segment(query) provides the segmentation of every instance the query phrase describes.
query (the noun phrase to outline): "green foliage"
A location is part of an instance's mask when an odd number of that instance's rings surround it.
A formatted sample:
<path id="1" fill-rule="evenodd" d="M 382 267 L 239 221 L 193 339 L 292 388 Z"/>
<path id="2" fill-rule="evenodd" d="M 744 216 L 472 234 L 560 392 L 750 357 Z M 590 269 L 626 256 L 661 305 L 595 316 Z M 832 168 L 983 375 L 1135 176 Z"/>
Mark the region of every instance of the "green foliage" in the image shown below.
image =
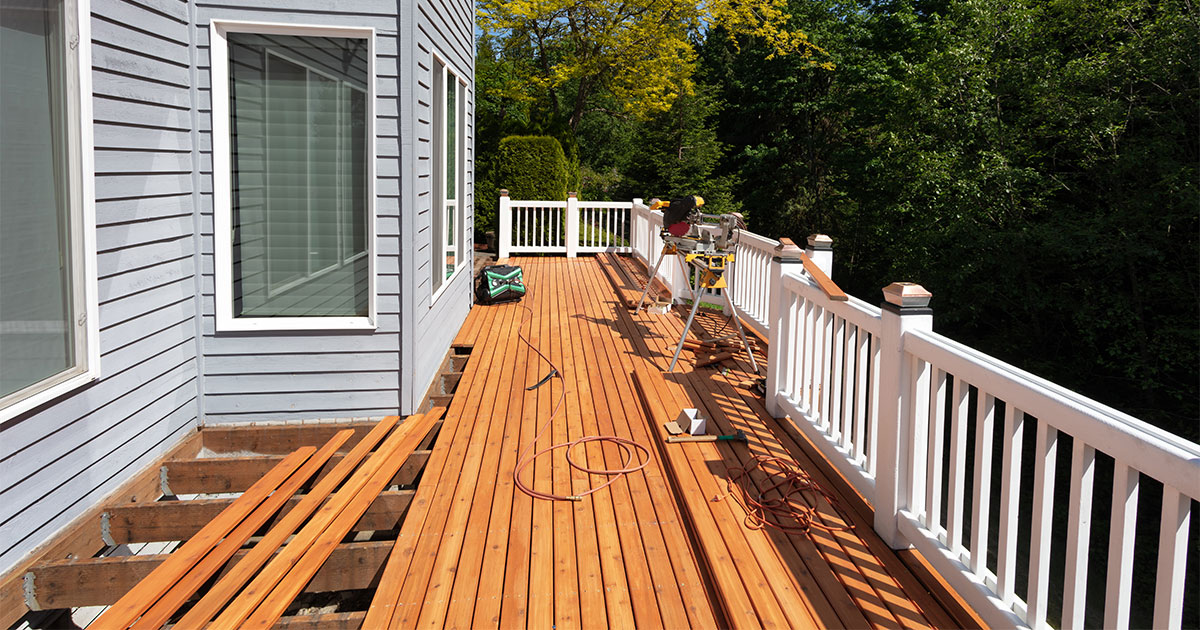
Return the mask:
<path id="1" fill-rule="evenodd" d="M 509 136 L 500 141 L 497 155 L 496 182 L 503 188 L 507 188 L 511 197 L 515 199 L 548 200 L 566 200 L 570 178 L 568 161 L 558 140 L 548 136 Z"/>
<path id="2" fill-rule="evenodd" d="M 817 230 L 835 236 L 839 283 L 868 300 L 893 279 L 919 281 L 935 294 L 936 326 L 956 338 L 1196 441 L 1200 414 L 1200 333 L 1195 322 L 1200 306 L 1197 165 L 1199 161 L 1200 43 L 1194 10 L 1182 1 L 1125 0 L 1119 3 L 965 0 L 957 2 L 792 2 L 791 10 L 816 44 L 829 51 L 835 69 L 816 68 L 784 58 L 768 59 L 769 48 L 747 39 L 736 50 L 721 36 L 710 37 L 701 52 L 701 68 L 726 102 L 739 104 L 721 114 L 718 137 L 733 148 L 721 171 L 739 176 L 736 195 L 756 211 L 752 228 L 768 235 L 802 237 Z"/>
<path id="3" fill-rule="evenodd" d="M 718 139 L 710 124 L 721 108 L 711 87 L 699 85 L 693 95 L 679 98 L 671 109 L 636 124 L 637 146 L 625 153 L 620 162 L 624 177 L 622 198 L 670 198 L 699 195 L 706 199 L 705 211 L 713 213 L 736 212 L 742 205 L 733 198 L 732 189 L 736 180 L 732 175 L 718 176 L 715 172 L 727 148 Z"/>
<path id="4" fill-rule="evenodd" d="M 786 0 L 667 0 L 623 0 L 479 0 L 478 22 L 486 38 L 505 48 L 511 58 L 522 60 L 512 68 L 520 73 L 528 87 L 521 97 L 544 100 L 556 114 L 566 118 L 572 130 L 578 128 L 596 93 L 612 94 L 624 113 L 638 117 L 670 109 L 676 98 L 692 93 L 695 53 L 691 36 L 720 26 L 734 33 L 757 37 L 771 46 L 772 54 L 797 56 L 814 62 L 820 51 L 810 44 L 803 32 L 787 28 Z"/>

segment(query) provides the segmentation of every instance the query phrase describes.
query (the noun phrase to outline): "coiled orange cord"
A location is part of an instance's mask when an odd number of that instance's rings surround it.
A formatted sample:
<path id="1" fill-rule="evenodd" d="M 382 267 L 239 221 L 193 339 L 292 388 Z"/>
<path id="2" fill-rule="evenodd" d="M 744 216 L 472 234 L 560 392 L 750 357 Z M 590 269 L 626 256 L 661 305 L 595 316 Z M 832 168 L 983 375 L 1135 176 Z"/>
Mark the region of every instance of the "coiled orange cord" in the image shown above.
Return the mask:
<path id="1" fill-rule="evenodd" d="M 566 396 L 565 384 L 561 369 L 527 339 L 522 331 L 533 319 L 533 310 L 522 304 L 527 315 L 518 331 L 518 338 L 552 368 L 551 379 L 547 384 L 553 389 L 553 379 L 560 380 L 560 393 L 550 416 L 541 426 L 531 442 L 525 446 L 518 458 L 519 462 L 514 472 L 514 482 L 517 488 L 533 498 L 555 501 L 577 501 L 610 485 L 620 479 L 623 475 L 641 470 L 649 463 L 650 455 L 648 448 L 630 439 L 611 435 L 589 436 L 547 447 L 530 455 L 529 453 L 560 412 Z M 537 491 L 522 481 L 521 474 L 537 457 L 561 448 L 567 448 L 566 459 L 570 466 L 585 473 L 612 477 L 604 483 L 575 494 L 561 495 Z M 615 443 L 622 451 L 624 460 L 620 469 L 603 469 L 589 468 L 576 463 L 571 456 L 574 447 L 589 442 Z M 635 452 L 639 454 L 638 463 L 634 463 Z"/>
<path id="2" fill-rule="evenodd" d="M 744 467 L 726 467 L 728 493 L 738 501 L 746 511 L 746 526 L 752 529 L 774 528 L 789 534 L 806 533 L 813 527 L 829 531 L 845 531 L 853 529 L 853 525 L 828 525 L 822 522 L 821 514 L 813 507 L 799 504 L 792 496 L 810 493 L 825 499 L 844 523 L 848 522 L 838 505 L 836 497 L 825 490 L 793 460 L 779 457 L 757 455 Z M 771 478 L 778 481 L 758 492 L 751 481 L 749 488 L 738 482 L 748 478 L 751 472 L 760 468 Z M 767 499 L 763 497 L 774 492 L 779 492 L 779 498 Z M 733 491 L 735 485 L 741 490 L 740 494 Z M 767 468 L 774 468 L 777 474 L 773 475 Z M 817 500 L 809 501 L 812 506 L 816 506 Z"/>

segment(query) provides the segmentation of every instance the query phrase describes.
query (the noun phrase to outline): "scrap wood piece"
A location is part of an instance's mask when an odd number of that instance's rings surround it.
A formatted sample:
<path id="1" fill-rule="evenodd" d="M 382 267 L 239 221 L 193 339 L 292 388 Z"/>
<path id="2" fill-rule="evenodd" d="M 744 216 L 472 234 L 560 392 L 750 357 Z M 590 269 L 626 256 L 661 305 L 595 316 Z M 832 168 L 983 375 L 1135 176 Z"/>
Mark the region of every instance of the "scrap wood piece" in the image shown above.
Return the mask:
<path id="1" fill-rule="evenodd" d="M 734 357 L 735 356 L 734 352 L 728 351 L 724 351 L 708 357 L 704 359 L 697 358 L 694 367 L 699 368 L 708 366 Z"/>
<path id="2" fill-rule="evenodd" d="M 334 469 L 307 494 L 298 505 L 285 515 L 226 576 L 217 582 L 189 611 L 178 623 L 179 627 L 204 627 L 225 605 L 257 572 L 283 543 L 357 466 L 368 453 L 389 433 L 399 420 L 398 416 L 390 416 L 383 419 L 346 454 Z"/>
<path id="3" fill-rule="evenodd" d="M 210 579 L 256 531 L 274 515 L 329 459 L 354 433 L 354 429 L 346 429 L 335 434 L 267 499 L 263 502 L 182 578 L 177 582 L 147 611 L 132 626 L 135 630 L 140 629 L 158 628 L 165 624 L 186 601 Z"/>
<path id="4" fill-rule="evenodd" d="M 277 488 L 316 451 L 316 447 L 306 447 L 296 450 L 249 489 L 227 509 L 182 546 L 165 562 L 100 616 L 93 624 L 94 629 L 125 629 L 145 612 L 177 581 L 183 576 Z"/>
<path id="5" fill-rule="evenodd" d="M 287 607 L 324 561 L 332 550 L 404 461 L 403 452 L 415 448 L 437 418 L 432 413 L 414 416 L 394 430 L 377 452 L 357 470 L 340 490 L 327 501 L 287 545 L 281 553 L 273 559 L 213 623 L 212 628 L 268 627 L 281 616 Z"/>

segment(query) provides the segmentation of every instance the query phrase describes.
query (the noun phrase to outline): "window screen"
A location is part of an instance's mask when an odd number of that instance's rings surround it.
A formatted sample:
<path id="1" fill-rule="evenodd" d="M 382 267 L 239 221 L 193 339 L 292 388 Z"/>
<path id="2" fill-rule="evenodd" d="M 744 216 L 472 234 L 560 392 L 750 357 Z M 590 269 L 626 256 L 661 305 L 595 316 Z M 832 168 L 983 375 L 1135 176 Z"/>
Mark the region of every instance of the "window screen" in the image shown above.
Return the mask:
<path id="1" fill-rule="evenodd" d="M 369 308 L 367 123 L 369 90 L 368 41 L 360 38 L 290 36 L 231 33 L 228 38 L 230 74 L 230 111 L 232 186 L 232 257 L 233 309 L 235 317 L 367 317 Z"/>

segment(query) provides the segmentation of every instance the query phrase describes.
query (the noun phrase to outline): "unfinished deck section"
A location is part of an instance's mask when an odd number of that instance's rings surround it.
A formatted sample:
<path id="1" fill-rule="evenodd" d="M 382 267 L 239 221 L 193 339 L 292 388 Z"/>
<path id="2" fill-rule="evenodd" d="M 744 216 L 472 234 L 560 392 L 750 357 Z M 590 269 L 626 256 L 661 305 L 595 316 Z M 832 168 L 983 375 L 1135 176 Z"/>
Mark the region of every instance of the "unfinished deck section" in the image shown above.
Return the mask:
<path id="1" fill-rule="evenodd" d="M 840 513 L 815 498 L 812 505 L 827 522 L 854 525 L 852 530 L 798 535 L 748 527 L 741 505 L 730 495 L 726 472 L 758 454 L 794 458 L 827 488 L 840 488 L 790 427 L 767 416 L 757 395 L 742 386 L 749 375 L 745 363 L 730 361 L 694 371 L 684 359 L 675 373 L 663 375 L 684 324 L 676 314 L 631 314 L 625 301 L 636 296 L 638 269 L 625 258 L 519 258 L 530 292 L 522 303 L 474 308 L 456 342 L 474 347 L 363 625 L 373 627 L 645 627 L 960 627 L 972 623 L 962 610 L 949 611 L 929 594 L 901 560 L 875 537 L 860 498 L 844 496 Z M 579 502 L 535 501 L 513 487 L 517 456 L 551 412 L 565 382 L 555 379 L 533 391 L 525 390 L 548 373 L 550 367 L 517 338 L 523 324 L 528 338 L 564 372 L 567 396 L 563 411 L 538 444 L 538 449 L 588 435 L 608 434 L 629 437 L 647 446 L 653 455 L 648 467 Z M 661 424 L 684 407 L 700 407 L 722 433 L 745 430 L 750 444 L 665 444 Z M 536 490 L 573 495 L 605 480 L 569 467 L 561 450 L 541 457 L 526 472 Z M 622 455 L 617 448 L 590 443 L 575 450 L 588 467 L 620 468 Z M 700 325 L 720 328 L 725 319 L 711 314 Z"/>

